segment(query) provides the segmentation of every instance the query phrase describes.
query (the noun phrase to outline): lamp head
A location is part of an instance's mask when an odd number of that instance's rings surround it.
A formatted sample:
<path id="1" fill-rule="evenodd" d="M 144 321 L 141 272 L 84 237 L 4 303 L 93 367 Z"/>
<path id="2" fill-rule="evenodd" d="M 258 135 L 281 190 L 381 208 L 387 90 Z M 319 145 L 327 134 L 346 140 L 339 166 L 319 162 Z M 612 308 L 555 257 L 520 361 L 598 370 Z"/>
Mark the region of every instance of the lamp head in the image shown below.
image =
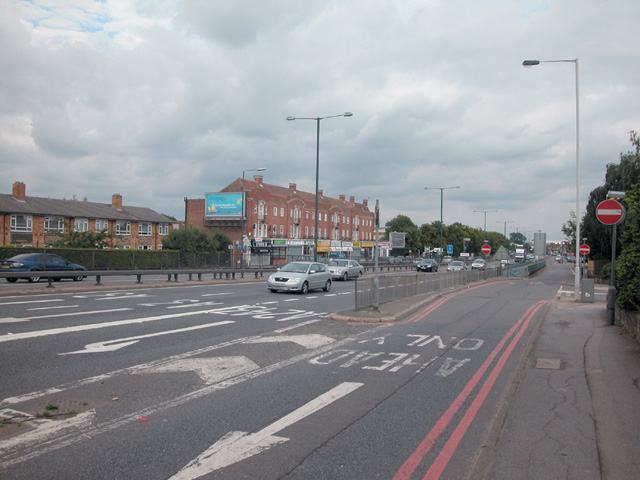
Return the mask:
<path id="1" fill-rule="evenodd" d="M 286 119 L 288 121 L 292 121 L 296 119 L 294 116 L 287 116 Z"/>
<path id="2" fill-rule="evenodd" d="M 342 115 L 345 117 L 349 117 L 353 116 L 353 113 L 349 112 L 346 112 Z"/>
<path id="3" fill-rule="evenodd" d="M 540 64 L 540 61 L 538 60 L 526 60 L 522 62 L 523 67 L 528 68 L 532 66 L 535 66 Z"/>

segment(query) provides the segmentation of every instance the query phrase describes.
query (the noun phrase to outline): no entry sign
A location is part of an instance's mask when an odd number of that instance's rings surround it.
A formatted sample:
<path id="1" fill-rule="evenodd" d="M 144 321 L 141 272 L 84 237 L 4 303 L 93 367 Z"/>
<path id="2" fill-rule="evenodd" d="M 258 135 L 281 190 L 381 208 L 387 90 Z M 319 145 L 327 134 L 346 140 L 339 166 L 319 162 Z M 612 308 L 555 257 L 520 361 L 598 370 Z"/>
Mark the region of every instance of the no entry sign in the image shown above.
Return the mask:
<path id="1" fill-rule="evenodd" d="M 623 205 L 615 200 L 608 199 L 599 203 L 596 209 L 596 215 L 598 220 L 605 225 L 614 225 L 623 220 L 625 213 Z"/>
<path id="2" fill-rule="evenodd" d="M 487 255 L 491 253 L 491 249 L 490 245 L 486 244 L 482 246 L 481 251 L 483 254 Z"/>
<path id="3" fill-rule="evenodd" d="M 583 255 L 589 255 L 590 251 L 590 249 L 589 245 L 585 244 L 584 244 L 579 247 L 579 253 Z"/>

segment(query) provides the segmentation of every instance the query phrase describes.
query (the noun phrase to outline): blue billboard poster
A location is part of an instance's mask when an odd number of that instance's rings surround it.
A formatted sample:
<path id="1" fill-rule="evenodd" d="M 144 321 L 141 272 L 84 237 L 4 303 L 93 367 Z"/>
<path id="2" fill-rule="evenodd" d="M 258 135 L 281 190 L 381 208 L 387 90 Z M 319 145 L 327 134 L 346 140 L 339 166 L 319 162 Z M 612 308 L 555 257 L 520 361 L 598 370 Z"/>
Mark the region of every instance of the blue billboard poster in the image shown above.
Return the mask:
<path id="1" fill-rule="evenodd" d="M 205 196 L 205 217 L 214 218 L 238 218 L 242 217 L 243 211 L 243 200 L 241 192 L 234 192 L 230 193 L 207 193 Z"/>

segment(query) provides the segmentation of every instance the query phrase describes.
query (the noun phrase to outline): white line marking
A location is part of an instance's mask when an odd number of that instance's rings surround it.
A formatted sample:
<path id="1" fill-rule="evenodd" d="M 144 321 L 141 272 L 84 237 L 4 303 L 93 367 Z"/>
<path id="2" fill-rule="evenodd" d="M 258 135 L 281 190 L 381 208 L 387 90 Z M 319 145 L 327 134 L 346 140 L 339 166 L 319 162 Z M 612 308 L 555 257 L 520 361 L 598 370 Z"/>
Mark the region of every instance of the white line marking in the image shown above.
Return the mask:
<path id="1" fill-rule="evenodd" d="M 2 305 L 17 305 L 22 304 L 43 303 L 58 302 L 65 301 L 62 299 L 51 299 L 49 300 L 32 300 L 28 301 L 8 302 L 0 303 L 0 307 Z"/>
<path id="2" fill-rule="evenodd" d="M 30 332 L 19 333 L 11 335 L 0 335 L 0 343 L 10 341 L 47 336 L 83 331 L 119 326 L 139 323 L 143 323 L 202 314 L 207 314 L 224 313 L 228 308 L 206 310 L 194 312 L 183 312 L 179 313 L 154 316 L 143 318 L 137 318 L 111 322 L 107 322 L 95 324 L 82 325 Z"/>
<path id="3" fill-rule="evenodd" d="M 135 372 L 141 374 L 162 372 L 187 372 L 194 371 L 202 380 L 208 384 L 216 383 L 260 368 L 258 365 L 246 357 L 242 356 L 234 356 L 230 357 L 196 358 L 185 359 L 152 368 L 146 371 L 141 371 Z"/>
<path id="4" fill-rule="evenodd" d="M 192 480 L 228 466 L 262 452 L 277 444 L 288 442 L 288 438 L 275 436 L 276 433 L 300 421 L 361 387 L 363 383 L 344 382 L 266 427 L 260 431 L 252 434 L 244 432 L 230 432 L 188 464 L 169 480 Z"/>
<path id="5" fill-rule="evenodd" d="M 40 307 L 27 309 L 27 311 L 31 311 L 50 310 L 59 309 L 74 308 L 78 308 L 81 306 L 77 305 L 68 305 L 64 306 L 58 306 Z"/>
<path id="6" fill-rule="evenodd" d="M 274 330 L 274 333 L 283 333 L 294 329 L 321 321 L 320 319 L 313 319 L 315 320 L 311 320 L 293 325 L 280 329 Z"/>
<path id="7" fill-rule="evenodd" d="M 9 317 L 0 319 L 0 323 L 8 323 L 25 322 L 35 320 L 50 318 L 66 317 L 73 316 L 88 315 L 109 313 L 113 312 L 128 311 L 132 310 L 132 308 L 122 308 L 116 309 L 94 311 L 82 312 L 71 313 L 57 314 L 37 316 L 30 317 L 16 318 Z M 0 336 L 0 342 L 2 342 L 2 336 Z"/>
<path id="8" fill-rule="evenodd" d="M 258 337 L 244 343 L 269 343 L 288 342 L 292 342 L 302 346 L 308 349 L 316 348 L 336 342 L 335 340 L 326 336 L 318 334 L 308 334 L 310 335 L 286 336 L 264 337 Z"/>

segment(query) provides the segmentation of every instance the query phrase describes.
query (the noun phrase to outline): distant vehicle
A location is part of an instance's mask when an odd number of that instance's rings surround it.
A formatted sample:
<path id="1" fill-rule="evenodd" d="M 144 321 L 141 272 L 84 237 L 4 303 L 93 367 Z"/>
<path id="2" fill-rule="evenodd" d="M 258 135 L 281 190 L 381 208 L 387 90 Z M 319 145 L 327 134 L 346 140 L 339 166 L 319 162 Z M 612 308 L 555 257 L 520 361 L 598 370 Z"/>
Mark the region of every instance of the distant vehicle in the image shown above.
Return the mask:
<path id="1" fill-rule="evenodd" d="M 443 264 L 447 264 L 451 263 L 453 259 L 452 258 L 451 256 L 444 256 L 442 259 L 441 263 Z"/>
<path id="2" fill-rule="evenodd" d="M 486 267 L 486 261 L 483 259 L 476 259 L 472 262 L 471 267 L 471 269 L 485 269 Z"/>
<path id="3" fill-rule="evenodd" d="M 524 262 L 526 259 L 526 252 L 524 248 L 516 248 L 515 251 L 515 261 L 518 262 Z"/>
<path id="4" fill-rule="evenodd" d="M 87 270 L 84 266 L 72 263 L 57 255 L 45 253 L 31 253 L 27 254 L 20 254 L 3 261 L 0 264 L 0 270 L 4 272 L 30 272 L 22 278 L 32 282 L 38 282 L 43 272 L 48 271 L 69 271 L 71 275 L 63 278 L 70 278 L 76 281 L 81 281 L 87 276 L 77 272 L 83 272 Z M 18 281 L 17 277 L 5 279 L 11 283 Z M 56 278 L 55 281 L 61 280 Z"/>
<path id="5" fill-rule="evenodd" d="M 354 260 L 332 260 L 328 265 L 329 271 L 331 272 L 332 278 L 339 279 L 346 281 L 350 278 L 359 278 L 364 272 L 364 267 Z"/>
<path id="6" fill-rule="evenodd" d="M 424 259 L 418 263 L 416 267 L 418 271 L 422 271 L 437 272 L 438 268 L 438 264 L 434 259 L 426 258 L 428 259 Z"/>
<path id="7" fill-rule="evenodd" d="M 332 276 L 326 264 L 318 262 L 304 262 L 291 262 L 275 273 L 269 276 L 267 283 L 267 287 L 271 292 L 284 291 L 296 291 L 305 294 L 310 290 L 322 288 L 326 292 L 330 292 L 332 281 Z"/>
<path id="8" fill-rule="evenodd" d="M 455 260 L 457 261 L 452 261 L 448 264 L 447 269 L 449 271 L 455 271 L 466 270 L 466 266 L 464 262 L 463 261 L 459 261 Z"/>

